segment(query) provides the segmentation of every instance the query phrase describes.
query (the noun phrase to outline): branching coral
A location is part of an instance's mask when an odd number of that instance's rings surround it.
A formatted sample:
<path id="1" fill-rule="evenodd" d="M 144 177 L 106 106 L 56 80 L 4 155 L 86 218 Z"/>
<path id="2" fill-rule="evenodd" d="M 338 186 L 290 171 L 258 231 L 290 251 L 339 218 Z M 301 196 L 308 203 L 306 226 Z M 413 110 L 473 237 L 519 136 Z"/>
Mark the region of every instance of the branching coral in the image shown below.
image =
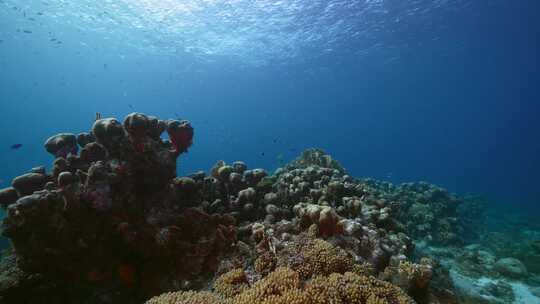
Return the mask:
<path id="1" fill-rule="evenodd" d="M 276 262 L 277 262 L 275 257 L 272 253 L 268 252 L 265 252 L 259 256 L 255 261 L 254 264 L 254 268 L 256 272 L 265 275 L 272 271 L 276 266 Z"/>
<path id="2" fill-rule="evenodd" d="M 214 289 L 220 294 L 226 297 L 231 297 L 236 295 L 247 289 L 248 285 L 247 278 L 245 272 L 241 269 L 234 269 L 219 277 L 214 284 Z"/>
<path id="3" fill-rule="evenodd" d="M 348 256 L 346 252 L 321 239 L 316 239 L 312 240 L 307 240 L 303 243 L 292 245 L 289 252 L 285 253 L 280 257 L 279 264 L 288 266 L 296 270 L 302 278 L 309 278 L 315 275 L 328 275 L 332 273 L 342 273 L 353 270 L 353 264 L 352 259 Z"/>
<path id="4" fill-rule="evenodd" d="M 397 287 L 374 278 L 359 275 L 349 272 L 342 274 L 335 273 L 328 276 L 317 276 L 305 283 L 301 282 L 299 273 L 289 268 L 280 267 L 266 277 L 257 282 L 243 292 L 235 296 L 218 298 L 215 294 L 204 292 L 198 294 L 191 292 L 168 293 L 149 300 L 146 304 L 184 304 L 191 303 L 198 304 L 202 298 L 212 304 L 273 304 L 277 303 L 290 304 L 323 304 L 328 303 L 351 304 L 377 304 L 381 303 L 398 304 L 414 304 L 413 300 Z"/>
<path id="5" fill-rule="evenodd" d="M 390 303 L 395 304 L 414 303 L 414 301 L 409 297 L 399 288 L 387 282 L 378 280 L 373 277 L 360 276 L 351 272 L 347 272 L 344 274 L 333 274 L 327 277 L 323 276 L 318 276 L 312 279 L 307 285 L 306 292 L 308 293 L 312 303 L 362 303 Z"/>
<path id="6" fill-rule="evenodd" d="M 220 298 L 215 294 L 208 292 L 196 292 L 190 291 L 188 292 L 173 292 L 165 293 L 157 297 L 155 297 L 146 302 L 146 304 L 218 304 L 222 302 Z"/>

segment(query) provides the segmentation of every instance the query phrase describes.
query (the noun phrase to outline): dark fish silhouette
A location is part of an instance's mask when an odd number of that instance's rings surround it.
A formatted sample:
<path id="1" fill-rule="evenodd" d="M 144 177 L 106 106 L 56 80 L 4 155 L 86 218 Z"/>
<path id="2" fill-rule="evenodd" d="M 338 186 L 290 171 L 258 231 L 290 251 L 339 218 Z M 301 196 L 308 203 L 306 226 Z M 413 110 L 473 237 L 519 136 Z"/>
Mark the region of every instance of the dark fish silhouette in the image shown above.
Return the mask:
<path id="1" fill-rule="evenodd" d="M 134 109 L 133 105 L 129 104 L 128 103 L 128 107 L 132 110 L 134 110 Z"/>
<path id="2" fill-rule="evenodd" d="M 10 146 L 10 149 L 15 150 L 20 149 L 23 145 L 19 143 L 15 144 L 14 144 Z"/>
<path id="3" fill-rule="evenodd" d="M 29 30 L 23 30 L 23 32 L 29 34 L 33 32 Z"/>

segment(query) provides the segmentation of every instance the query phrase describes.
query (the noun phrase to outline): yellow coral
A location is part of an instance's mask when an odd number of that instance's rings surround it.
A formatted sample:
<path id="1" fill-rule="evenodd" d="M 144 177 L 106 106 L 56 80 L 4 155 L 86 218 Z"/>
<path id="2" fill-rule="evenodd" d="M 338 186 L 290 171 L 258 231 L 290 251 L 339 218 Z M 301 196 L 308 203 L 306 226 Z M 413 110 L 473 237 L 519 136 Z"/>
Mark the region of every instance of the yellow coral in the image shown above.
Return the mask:
<path id="1" fill-rule="evenodd" d="M 367 275 L 371 273 L 373 267 L 368 264 L 354 265 L 350 256 L 344 251 L 321 239 L 306 239 L 285 250 L 286 254 L 280 256 L 279 264 L 288 267 L 279 267 L 255 283 L 249 286 L 245 272 L 241 269 L 235 269 L 223 275 L 215 281 L 214 287 L 215 293 L 202 292 L 199 298 L 195 292 L 166 294 L 153 299 L 159 299 L 146 304 L 199 304 L 203 298 L 210 304 L 335 304 L 411 304 L 415 302 L 402 290 L 396 286 Z M 262 255 L 255 264 L 255 268 L 260 272 L 269 270 L 267 260 L 275 257 Z M 405 273 L 415 274 L 415 265 L 403 262 L 398 269 Z"/>
<path id="2" fill-rule="evenodd" d="M 226 297 L 231 297 L 240 293 L 245 290 L 248 286 L 247 278 L 245 272 L 241 269 L 234 269 L 224 274 L 217 279 L 214 284 L 214 289 L 220 294 Z"/>
<path id="3" fill-rule="evenodd" d="M 304 244 L 297 247 L 293 252 L 301 262 L 290 266 L 300 274 L 301 278 L 305 279 L 315 275 L 328 275 L 332 273 L 343 273 L 347 271 L 351 271 L 353 267 L 353 262 L 346 252 L 339 248 L 334 246 L 324 240 L 319 239 L 309 240 Z"/>
<path id="4" fill-rule="evenodd" d="M 241 304 L 264 303 L 270 303 L 269 300 L 282 301 L 282 298 L 286 298 L 294 296 L 295 293 L 291 291 L 300 288 L 300 281 L 298 273 L 288 268 L 281 267 L 278 268 L 267 276 L 256 283 L 248 290 L 236 296 L 230 300 L 229 304 Z"/>
<path id="5" fill-rule="evenodd" d="M 422 289 L 426 288 L 430 281 L 433 273 L 432 272 L 431 260 L 426 258 L 421 259 L 421 264 L 417 264 L 406 261 L 401 261 L 398 268 L 398 274 L 405 275 L 411 286 L 407 286 L 410 288 Z"/>
<path id="6" fill-rule="evenodd" d="M 146 304 L 198 304 L 202 303 L 217 304 L 325 304 L 329 303 L 338 304 L 414 304 L 413 300 L 404 293 L 401 289 L 386 282 L 378 280 L 373 277 L 368 277 L 349 272 L 343 274 L 335 273 L 325 276 L 315 276 L 303 286 L 298 273 L 289 268 L 279 267 L 267 276 L 235 296 L 220 300 L 218 296 L 207 292 L 195 293 L 191 292 L 169 293 L 152 299 Z"/>
<path id="7" fill-rule="evenodd" d="M 308 237 L 312 239 L 314 239 L 318 237 L 319 233 L 319 228 L 317 224 L 311 224 L 308 229 L 307 232 Z"/>
<path id="8" fill-rule="evenodd" d="M 262 274 L 262 275 L 266 275 L 276 268 L 276 261 L 275 256 L 268 252 L 267 252 L 265 253 L 264 253 L 255 260 L 254 264 L 254 268 L 256 272 Z"/>
<path id="9" fill-rule="evenodd" d="M 207 292 L 196 292 L 190 291 L 188 292 L 173 292 L 165 293 L 159 296 L 153 298 L 146 302 L 146 304 L 218 304 L 222 303 L 219 297 L 213 293 Z"/>
<path id="10" fill-rule="evenodd" d="M 378 280 L 373 277 L 360 276 L 351 272 L 343 274 L 333 274 L 328 277 L 315 277 L 306 289 L 307 292 L 314 295 L 318 295 L 318 298 L 311 298 L 315 301 L 313 303 L 324 303 L 330 297 L 336 300 L 332 303 L 377 303 L 378 299 L 384 299 L 383 303 L 401 304 L 410 303 L 415 303 L 401 289 L 389 283 Z M 320 290 L 330 291 L 322 295 L 321 297 Z M 316 301 L 318 299 L 323 299 L 320 301 Z"/>
<path id="11" fill-rule="evenodd" d="M 367 304 L 387 304 L 388 302 L 383 299 L 380 298 L 374 295 L 371 295 L 367 298 L 366 303 Z"/>
<path id="12" fill-rule="evenodd" d="M 373 265 L 369 263 L 365 262 L 361 263 L 363 264 L 354 264 L 351 271 L 357 275 L 368 276 L 374 275 L 376 272 L 376 271 Z"/>

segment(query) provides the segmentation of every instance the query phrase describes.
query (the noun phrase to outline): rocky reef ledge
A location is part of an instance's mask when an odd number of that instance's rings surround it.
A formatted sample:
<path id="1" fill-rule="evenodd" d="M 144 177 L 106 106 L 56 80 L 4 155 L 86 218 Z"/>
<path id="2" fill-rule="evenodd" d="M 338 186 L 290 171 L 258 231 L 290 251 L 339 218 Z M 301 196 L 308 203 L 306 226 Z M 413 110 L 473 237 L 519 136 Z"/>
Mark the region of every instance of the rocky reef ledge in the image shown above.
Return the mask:
<path id="1" fill-rule="evenodd" d="M 397 186 L 371 179 L 355 179 L 338 162 L 320 149 L 308 149 L 292 162 L 270 174 L 263 169 L 249 169 L 241 160 L 230 164 L 220 161 L 207 174 L 202 171 L 183 177 L 176 177 L 177 157 L 192 145 L 194 130 L 188 121 L 164 120 L 134 112 L 121 123 L 114 118 L 98 119 L 88 133 L 77 134 L 61 133 L 45 141 L 45 149 L 55 157 L 51 172 L 40 166 L 14 179 L 10 188 L 0 190 L 0 204 L 6 211 L 1 233 L 11 241 L 12 248 L 5 253 L 0 266 L 0 303 L 172 303 L 456 303 L 456 297 L 449 275 L 435 260 L 418 254 L 413 242 L 443 246 L 465 244 L 464 236 L 471 236 L 473 219 L 458 214 L 462 200 L 439 187 L 425 183 L 410 183 Z M 162 136 L 163 131 L 169 135 L 166 141 Z"/>

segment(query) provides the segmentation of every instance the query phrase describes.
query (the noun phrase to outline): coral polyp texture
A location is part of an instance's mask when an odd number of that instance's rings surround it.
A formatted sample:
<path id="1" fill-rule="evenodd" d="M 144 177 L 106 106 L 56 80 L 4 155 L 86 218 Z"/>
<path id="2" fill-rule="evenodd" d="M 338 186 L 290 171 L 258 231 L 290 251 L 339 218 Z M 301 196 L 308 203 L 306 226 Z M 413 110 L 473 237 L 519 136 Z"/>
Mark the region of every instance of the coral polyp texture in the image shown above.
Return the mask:
<path id="1" fill-rule="evenodd" d="M 302 281 L 300 274 L 289 268 L 280 267 L 249 287 L 245 286 L 243 292 L 232 295 L 215 286 L 215 293 L 203 292 L 198 293 L 186 292 L 167 293 L 149 300 L 146 304 L 176 304 L 203 303 L 200 301 L 209 301 L 206 303 L 227 304 L 268 304 L 272 303 L 313 304 L 335 303 L 348 304 L 376 304 L 380 303 L 399 304 L 415 304 L 414 300 L 398 287 L 372 277 L 368 277 L 349 272 L 343 274 L 335 273 L 326 276 L 318 275 L 307 281 Z M 229 276 L 228 272 L 222 276 Z M 219 277 L 218 281 L 223 279 Z"/>
<path id="2" fill-rule="evenodd" d="M 193 144 L 194 129 L 187 120 L 164 120 L 138 113 L 131 113 L 121 122 L 114 118 L 97 119 L 90 130 L 79 134 L 61 133 L 46 140 L 44 149 L 54 157 L 50 173 L 43 166 L 34 168 L 13 180 L 11 187 L 0 190 L 0 204 L 6 211 L 1 233 L 11 240 L 12 248 L 1 261 L 0 299 L 7 303 L 143 303 L 274 303 L 429 303 L 453 298 L 451 283 L 433 288 L 431 281 L 449 282 L 448 275 L 428 259 L 419 259 L 413 241 L 435 244 L 462 244 L 466 223 L 458 219 L 458 208 L 462 201 L 442 188 L 425 183 L 394 185 L 370 179 L 352 178 L 337 161 L 320 149 L 308 149 L 296 159 L 271 174 L 260 168 L 251 169 L 242 161 L 232 162 L 218 161 L 208 174 L 203 171 L 180 177 L 176 175 L 177 158 Z"/>

